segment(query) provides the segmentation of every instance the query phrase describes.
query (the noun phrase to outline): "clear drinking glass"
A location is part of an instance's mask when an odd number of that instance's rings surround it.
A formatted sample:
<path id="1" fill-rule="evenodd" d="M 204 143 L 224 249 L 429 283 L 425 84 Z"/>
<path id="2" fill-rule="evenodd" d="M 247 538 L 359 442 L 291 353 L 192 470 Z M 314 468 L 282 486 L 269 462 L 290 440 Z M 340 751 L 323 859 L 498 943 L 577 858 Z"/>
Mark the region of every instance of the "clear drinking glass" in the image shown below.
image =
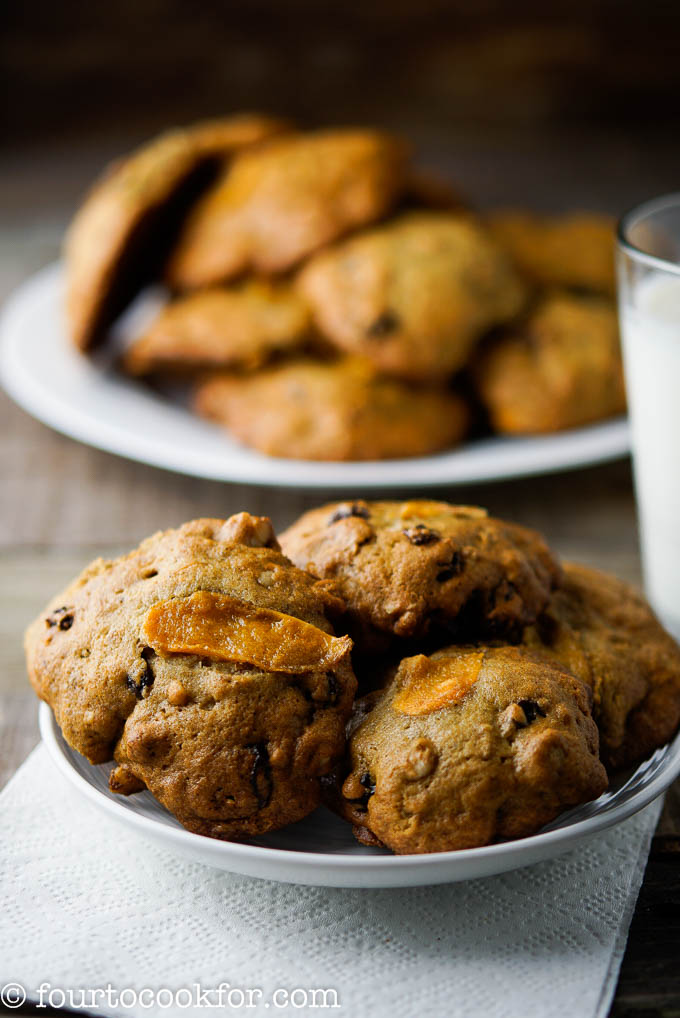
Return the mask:
<path id="1" fill-rule="evenodd" d="M 646 593 L 661 620 L 676 638 L 680 638 L 680 192 L 649 201 L 628 212 L 619 223 L 617 256 L 620 319 L 632 437 L 633 459 Z"/>

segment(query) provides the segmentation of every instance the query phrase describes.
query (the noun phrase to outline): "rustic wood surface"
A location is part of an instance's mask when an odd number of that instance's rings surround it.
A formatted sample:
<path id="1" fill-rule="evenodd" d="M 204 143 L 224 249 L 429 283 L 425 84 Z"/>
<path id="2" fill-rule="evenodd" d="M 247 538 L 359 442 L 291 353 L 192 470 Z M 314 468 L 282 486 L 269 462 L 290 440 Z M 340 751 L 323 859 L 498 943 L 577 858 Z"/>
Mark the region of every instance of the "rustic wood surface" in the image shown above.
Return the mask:
<path id="1" fill-rule="evenodd" d="M 21 640 L 22 630 L 52 594 L 94 556 L 126 550 L 150 532 L 201 515 L 226 516 L 243 508 L 271 516 L 278 530 L 320 500 L 320 496 L 196 480 L 131 463 L 72 442 L 34 421 L 0 392 L 0 784 L 4 784 L 38 741 L 37 705 L 25 678 Z M 636 583 L 640 577 L 634 498 L 628 461 L 606 466 L 523 481 L 475 485 L 441 491 L 441 497 L 488 506 L 492 512 L 541 529 L 560 554 L 604 568 Z M 680 919 L 680 783 L 668 794 L 632 927 L 612 1015 L 622 1018 L 680 1014 Z M 96 167 L 112 152 L 110 139 L 103 147 L 72 150 L 67 158 L 59 148 L 36 159 L 16 154 L 7 162 L 0 190 L 7 215 L 0 237 L 0 296 L 4 296 L 24 277 L 56 256 L 60 236 L 73 202 Z M 463 144 L 463 171 L 482 199 L 490 145 Z M 612 184 L 617 195 L 633 196 L 640 179 L 634 159 Z M 509 152 L 505 179 L 521 194 L 521 171 Z M 451 165 L 453 158 L 442 149 L 436 154 L 439 163 Z M 49 194 L 44 190 L 49 166 Z M 610 193 L 601 204 L 613 202 Z"/>

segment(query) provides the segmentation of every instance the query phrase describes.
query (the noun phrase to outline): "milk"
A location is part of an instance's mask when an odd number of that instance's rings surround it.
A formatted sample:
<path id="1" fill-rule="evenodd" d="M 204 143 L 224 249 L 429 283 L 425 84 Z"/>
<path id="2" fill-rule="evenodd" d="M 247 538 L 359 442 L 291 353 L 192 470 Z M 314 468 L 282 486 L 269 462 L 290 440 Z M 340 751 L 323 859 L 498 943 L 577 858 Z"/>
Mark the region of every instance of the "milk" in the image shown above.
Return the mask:
<path id="1" fill-rule="evenodd" d="M 621 309 L 621 320 L 627 391 L 631 418 L 633 454 L 645 582 L 648 597 L 662 621 L 676 638 L 680 638 L 680 276 L 652 274 L 633 287 Z"/>

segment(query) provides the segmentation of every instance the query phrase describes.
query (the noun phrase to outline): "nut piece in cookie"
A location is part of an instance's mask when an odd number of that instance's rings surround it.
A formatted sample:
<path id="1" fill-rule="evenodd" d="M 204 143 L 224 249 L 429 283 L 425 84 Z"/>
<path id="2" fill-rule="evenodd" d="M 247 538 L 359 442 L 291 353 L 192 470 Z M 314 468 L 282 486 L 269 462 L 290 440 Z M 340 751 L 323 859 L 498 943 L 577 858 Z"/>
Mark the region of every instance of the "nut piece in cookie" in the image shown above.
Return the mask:
<path id="1" fill-rule="evenodd" d="M 127 351 L 124 360 L 124 369 L 133 375 L 185 373 L 208 368 L 242 369 L 253 370 L 277 353 L 294 349 L 306 338 L 310 324 L 310 314 L 305 303 L 288 284 L 253 280 L 240 286 L 209 289 L 172 300 Z"/>
<path id="2" fill-rule="evenodd" d="M 195 393 L 195 406 L 199 413 L 224 425 L 241 441 L 271 456 L 312 460 L 374 460 L 424 455 L 458 444 L 467 430 L 469 415 L 467 406 L 459 396 L 444 388 L 411 386 L 399 380 L 379 376 L 369 361 L 353 358 L 328 361 L 307 358 L 272 366 L 250 376 L 215 375 L 199 383 Z"/>
<path id="3" fill-rule="evenodd" d="M 173 236 L 189 203 L 209 181 L 220 160 L 237 150 L 280 132 L 287 126 L 284 122 L 256 115 L 244 115 L 206 122 L 164 133 L 114 165 L 94 187 L 72 223 L 65 244 L 67 275 L 66 307 L 72 340 L 79 349 L 87 349 L 96 342 L 125 305 L 161 265 L 167 253 L 166 246 Z"/>
<path id="4" fill-rule="evenodd" d="M 578 426 L 623 412 L 626 405 L 622 362 L 616 312 L 610 302 L 602 298 L 578 296 L 561 293 L 545 297 L 525 320 L 492 340 L 475 365 L 474 372 L 480 397 L 487 408 L 493 428 L 503 433 L 546 433 Z"/>
<path id="5" fill-rule="evenodd" d="M 529 646 L 543 650 L 563 663 L 593 689 L 593 714 L 600 731 L 600 753 L 606 768 L 613 770 L 637 763 L 671 738 L 680 724 L 680 647 L 663 628 L 640 593 L 629 585 L 612 576 L 576 564 L 565 564 L 565 583 L 553 595 L 548 608 L 535 625 L 525 632 L 525 641 Z"/>
<path id="6" fill-rule="evenodd" d="M 239 156 L 192 212 L 182 232 L 166 273 L 172 287 L 193 289 L 230 279 L 250 270 L 267 274 L 287 271 L 313 251 L 349 231 L 380 218 L 395 204 L 405 184 L 407 150 L 400 140 L 378 131 L 331 129 L 282 139 Z"/>
<path id="7" fill-rule="evenodd" d="M 382 695 L 372 698 L 349 739 L 348 764 L 340 774 L 341 794 L 332 804 L 359 830 L 363 842 L 375 839 L 398 853 L 436 852 L 481 846 L 495 841 L 530 836 L 567 809 L 599 796 L 607 786 L 606 773 L 598 758 L 598 733 L 590 713 L 590 690 L 564 667 L 524 647 L 450 647 L 429 657 L 419 655 L 404 659 Z"/>
<path id="8" fill-rule="evenodd" d="M 482 227 L 466 214 L 420 211 L 403 214 L 395 220 L 366 231 L 317 254 L 302 268 L 297 284 L 312 307 L 316 326 L 326 338 L 343 350 L 369 358 L 381 371 L 414 380 L 438 381 L 462 367 L 482 334 L 492 326 L 509 320 L 522 309 L 526 289 L 508 259 Z"/>
<path id="9" fill-rule="evenodd" d="M 356 502 L 330 504 L 306 513 L 280 537 L 285 552 L 297 565 L 320 578 L 333 579 L 347 607 L 346 623 L 360 651 L 383 650 L 404 640 L 421 639 L 429 634 L 449 634 L 451 638 L 468 640 L 478 636 L 519 638 L 524 627 L 535 620 L 562 576 L 560 566 L 540 535 L 531 530 L 489 517 L 484 509 L 424 500 L 405 502 Z"/>
<path id="10" fill-rule="evenodd" d="M 487 223 L 497 241 L 508 253 L 522 272 L 538 286 L 574 288 L 613 296 L 615 291 L 615 223 L 610 217 L 593 213 L 584 213 L 542 217 L 519 211 L 500 211 L 487 216 Z"/>
<path id="11" fill-rule="evenodd" d="M 115 759 L 111 789 L 127 795 L 146 786 L 189 830 L 226 840 L 260 834 L 300 819 L 319 805 L 322 779 L 344 751 L 344 730 L 357 684 L 350 663 L 351 640 L 335 637 L 327 617 L 341 606 L 328 587 L 294 567 L 279 549 L 269 520 L 243 513 L 226 520 L 198 520 L 152 536 L 130 554 L 114 561 L 97 560 L 48 607 L 27 631 L 26 648 L 30 680 L 39 696 L 49 703 L 68 743 L 95 764 Z"/>

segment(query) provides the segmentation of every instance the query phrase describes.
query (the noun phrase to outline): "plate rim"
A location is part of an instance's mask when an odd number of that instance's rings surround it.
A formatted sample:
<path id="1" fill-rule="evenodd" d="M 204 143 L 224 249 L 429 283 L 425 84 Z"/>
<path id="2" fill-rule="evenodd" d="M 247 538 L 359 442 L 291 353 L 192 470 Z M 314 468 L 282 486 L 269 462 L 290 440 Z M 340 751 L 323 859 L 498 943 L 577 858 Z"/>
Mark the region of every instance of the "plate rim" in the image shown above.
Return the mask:
<path id="1" fill-rule="evenodd" d="M 33 389 L 26 366 L 17 361 L 13 341 L 38 300 L 53 304 L 63 284 L 63 264 L 56 260 L 27 278 L 8 297 L 0 314 L 0 380 L 7 394 L 29 414 L 56 431 L 82 443 L 114 455 L 179 474 L 222 482 L 313 491 L 346 491 L 350 489 L 397 490 L 415 486 L 429 489 L 486 483 L 543 475 L 591 466 L 625 457 L 631 452 L 630 433 L 625 415 L 551 435 L 514 437 L 498 436 L 487 441 L 505 442 L 514 456 L 502 470 L 495 466 L 496 456 L 474 465 L 465 461 L 470 454 L 489 454 L 482 438 L 476 450 L 474 443 L 427 457 L 370 462 L 326 463 L 270 457 L 244 447 L 239 449 L 239 459 L 224 458 L 224 470 L 212 461 L 178 462 L 162 444 L 136 442 L 124 431 L 112 431 L 99 420 L 100 431 L 92 428 L 92 415 L 66 417 L 63 404 L 45 399 L 43 389 Z M 523 458 L 517 444 L 524 443 L 529 459 Z M 441 465 L 442 458 L 450 458 L 445 467 Z M 379 463 L 380 473 L 371 472 Z M 495 455 L 502 455 L 500 445 Z"/>
<path id="2" fill-rule="evenodd" d="M 613 808 L 553 830 L 544 831 L 528 837 L 480 847 L 433 853 L 416 853 L 404 855 L 359 856 L 314 852 L 304 852 L 216 839 L 160 823 L 155 819 L 126 808 L 123 802 L 112 801 L 77 771 L 60 745 L 63 739 L 51 707 L 42 701 L 39 706 L 39 728 L 50 757 L 64 776 L 91 801 L 104 811 L 144 833 L 187 849 L 204 848 L 207 854 L 258 860 L 321 872 L 325 869 L 341 870 L 344 874 L 367 872 L 381 875 L 416 869 L 423 871 L 431 870 L 433 875 L 457 861 L 490 860 L 500 857 L 512 860 L 512 865 L 502 867 L 506 870 L 522 867 L 521 856 L 541 846 L 551 847 L 550 856 L 568 850 L 570 841 L 575 843 L 615 826 L 642 810 L 667 790 L 680 773 L 680 731 L 667 745 L 672 755 L 667 765 L 652 776 L 648 783 L 637 789 L 623 802 Z"/>

